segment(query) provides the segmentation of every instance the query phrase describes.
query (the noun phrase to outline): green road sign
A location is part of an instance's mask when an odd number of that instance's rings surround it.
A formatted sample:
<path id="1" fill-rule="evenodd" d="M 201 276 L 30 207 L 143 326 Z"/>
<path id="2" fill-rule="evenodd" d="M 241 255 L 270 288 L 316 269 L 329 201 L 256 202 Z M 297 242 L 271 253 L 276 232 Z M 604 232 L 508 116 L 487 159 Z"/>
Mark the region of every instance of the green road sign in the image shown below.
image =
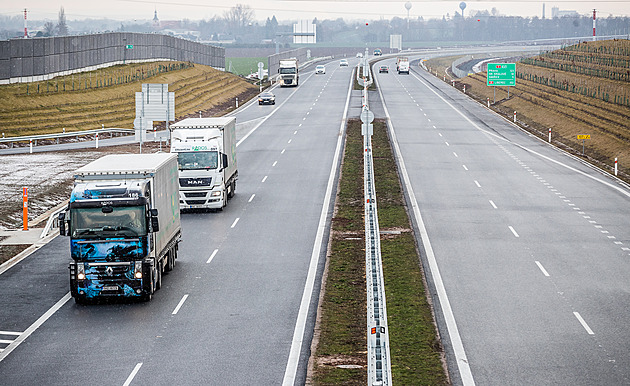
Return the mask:
<path id="1" fill-rule="evenodd" d="M 127 46 L 126 44 L 126 49 L 133 49 L 134 46 L 130 44 L 128 44 Z"/>
<path id="2" fill-rule="evenodd" d="M 515 63 L 487 63 L 487 86 L 515 86 L 516 82 L 516 67 Z"/>

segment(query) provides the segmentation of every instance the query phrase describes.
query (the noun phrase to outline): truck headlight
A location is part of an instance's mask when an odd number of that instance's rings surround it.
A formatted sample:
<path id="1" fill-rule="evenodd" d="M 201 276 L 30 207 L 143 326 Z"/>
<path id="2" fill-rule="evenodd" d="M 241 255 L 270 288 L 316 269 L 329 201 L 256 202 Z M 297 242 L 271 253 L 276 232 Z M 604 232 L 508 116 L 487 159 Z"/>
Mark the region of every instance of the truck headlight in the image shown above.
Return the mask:
<path id="1" fill-rule="evenodd" d="M 142 261 L 136 261 L 134 265 L 134 277 L 137 279 L 141 279 L 142 277 Z"/>
<path id="2" fill-rule="evenodd" d="M 211 194 L 212 197 L 217 197 L 221 195 L 221 191 L 213 191 Z"/>
<path id="3" fill-rule="evenodd" d="M 85 270 L 84 263 L 77 263 L 77 280 L 85 280 L 86 276 L 85 274 Z"/>

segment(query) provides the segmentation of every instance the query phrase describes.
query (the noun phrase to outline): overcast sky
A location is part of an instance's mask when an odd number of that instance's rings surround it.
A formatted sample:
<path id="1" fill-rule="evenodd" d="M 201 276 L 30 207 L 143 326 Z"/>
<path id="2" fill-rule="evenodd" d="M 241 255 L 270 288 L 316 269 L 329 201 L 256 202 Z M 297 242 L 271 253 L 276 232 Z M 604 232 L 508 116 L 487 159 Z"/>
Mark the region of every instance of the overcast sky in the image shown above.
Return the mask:
<path id="1" fill-rule="evenodd" d="M 59 10 L 63 5 L 67 20 L 91 18 L 107 18 L 119 20 L 151 20 L 156 9 L 160 20 L 177 20 L 186 18 L 192 20 L 208 19 L 214 16 L 222 16 L 226 10 L 238 3 L 249 5 L 254 11 L 255 20 L 263 21 L 268 17 L 275 15 L 278 20 L 318 19 L 330 19 L 343 18 L 349 20 L 371 20 L 383 18 L 389 19 L 395 16 L 406 17 L 405 1 L 391 1 L 305 0 L 159 0 L 26 0 L 20 1 L 0 0 L 0 14 L 7 16 L 23 15 L 24 8 L 28 8 L 28 18 L 56 20 Z M 497 9 L 501 15 L 531 17 L 536 16 L 541 17 L 545 3 L 545 17 L 551 17 L 551 7 L 557 7 L 562 10 L 574 10 L 584 15 L 591 14 L 594 7 L 598 12 L 598 17 L 619 16 L 630 16 L 630 0 L 602 1 L 597 0 L 581 1 L 558 0 L 552 1 L 525 0 L 517 1 L 474 1 L 466 1 L 465 15 L 472 11 Z M 439 18 L 448 13 L 452 16 L 459 8 L 460 1 L 411 1 L 410 17 Z"/>

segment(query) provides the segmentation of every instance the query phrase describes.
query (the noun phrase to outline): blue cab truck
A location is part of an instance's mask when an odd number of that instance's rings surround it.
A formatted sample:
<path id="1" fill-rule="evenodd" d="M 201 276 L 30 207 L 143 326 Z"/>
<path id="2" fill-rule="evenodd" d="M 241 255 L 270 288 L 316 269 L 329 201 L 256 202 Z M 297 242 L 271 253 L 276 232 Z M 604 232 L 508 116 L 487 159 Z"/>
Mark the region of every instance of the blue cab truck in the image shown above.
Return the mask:
<path id="1" fill-rule="evenodd" d="M 100 299 L 122 297 L 148 301 L 156 290 L 162 286 L 162 273 L 171 271 L 175 266 L 181 234 L 177 155 L 169 153 L 152 154 L 129 154 L 107 155 L 80 168 L 74 174 L 74 185 L 67 209 L 59 215 L 60 234 L 70 238 L 70 252 L 72 260 L 69 264 L 71 294 L 79 305 Z"/>

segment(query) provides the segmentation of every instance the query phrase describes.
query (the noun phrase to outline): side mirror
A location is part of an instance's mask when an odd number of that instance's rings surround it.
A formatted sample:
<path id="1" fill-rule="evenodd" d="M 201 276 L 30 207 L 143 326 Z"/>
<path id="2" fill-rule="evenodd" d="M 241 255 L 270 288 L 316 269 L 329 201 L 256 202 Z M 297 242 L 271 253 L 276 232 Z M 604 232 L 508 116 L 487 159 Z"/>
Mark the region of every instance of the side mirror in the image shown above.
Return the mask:
<path id="1" fill-rule="evenodd" d="M 66 226 L 65 216 L 65 212 L 62 212 L 58 214 L 58 216 L 59 232 L 61 236 L 65 236 L 67 235 Z"/>
<path id="2" fill-rule="evenodd" d="M 227 168 L 228 166 L 228 158 L 227 154 L 222 153 L 222 168 Z"/>

